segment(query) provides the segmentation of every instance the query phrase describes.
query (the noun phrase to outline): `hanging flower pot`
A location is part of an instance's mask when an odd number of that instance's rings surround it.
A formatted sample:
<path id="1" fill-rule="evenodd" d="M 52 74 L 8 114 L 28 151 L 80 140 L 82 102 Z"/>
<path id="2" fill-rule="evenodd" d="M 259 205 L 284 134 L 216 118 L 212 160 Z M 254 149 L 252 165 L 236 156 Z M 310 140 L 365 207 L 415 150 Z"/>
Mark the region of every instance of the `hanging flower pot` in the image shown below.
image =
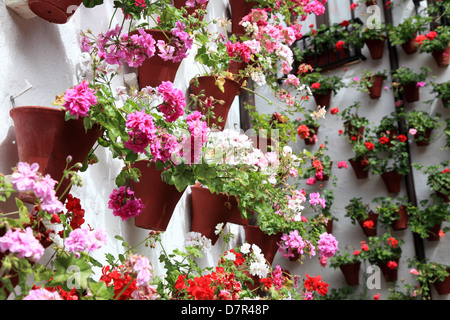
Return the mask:
<path id="1" fill-rule="evenodd" d="M 353 127 L 353 125 L 351 125 L 350 121 L 345 121 L 344 124 L 344 126 L 349 134 L 349 138 L 353 138 L 352 137 L 351 133 L 355 133 L 356 131 L 356 134 L 352 135 L 358 140 L 359 140 L 363 139 L 365 128 L 364 126 L 358 127 Z"/>
<path id="2" fill-rule="evenodd" d="M 401 45 L 402 48 L 405 53 L 409 55 L 414 53 L 417 51 L 417 47 L 415 37 L 416 39 L 416 35 L 415 33 L 414 37 L 402 44 Z"/>
<path id="3" fill-rule="evenodd" d="M 331 101 L 331 97 L 332 91 L 331 89 L 325 93 L 323 94 L 313 93 L 314 101 L 315 99 L 316 104 L 327 109 L 330 105 Z"/>
<path id="4" fill-rule="evenodd" d="M 345 278 L 349 286 L 355 286 L 359 285 L 359 275 L 361 262 L 359 261 L 350 264 L 340 265 L 339 267 Z"/>
<path id="5" fill-rule="evenodd" d="M 82 3 L 82 0 L 29 0 L 28 2 L 30 10 L 35 14 L 41 18 L 49 22 L 58 24 L 62 24 L 66 23 L 76 10 Z"/>
<path id="6" fill-rule="evenodd" d="M 325 226 L 327 233 L 330 233 L 331 235 L 333 228 L 333 219 L 331 218 L 332 219 L 328 219 Z"/>
<path id="7" fill-rule="evenodd" d="M 147 86 L 156 87 L 160 85 L 162 81 L 167 81 L 174 82 L 178 70 L 181 62 L 174 62 L 171 60 L 166 61 L 159 56 L 160 51 L 156 45 L 154 55 L 150 58 L 146 59 L 138 69 L 138 82 L 141 89 Z M 144 31 L 151 35 L 156 42 L 160 40 L 166 42 L 172 37 L 172 33 L 165 31 L 163 34 L 163 31 L 155 29 L 149 29 Z M 130 35 L 137 33 L 137 31 L 132 31 Z"/>
<path id="8" fill-rule="evenodd" d="M 317 136 L 319 128 L 320 127 L 310 127 L 310 135 L 304 139 L 305 144 L 308 145 L 314 145 L 316 141 Z M 313 133 L 312 131 L 311 133 L 311 129 L 315 132 Z M 316 135 L 316 137 L 313 136 Z"/>
<path id="9" fill-rule="evenodd" d="M 250 1 L 248 2 L 240 0 L 229 0 L 229 3 L 231 11 L 231 28 L 232 28 L 231 32 L 237 36 L 241 36 L 245 35 L 245 31 L 243 27 L 239 24 L 244 16 L 250 13 L 252 8 L 260 4 L 256 1 Z"/>
<path id="10" fill-rule="evenodd" d="M 438 223 L 429 230 L 428 235 L 426 239 L 429 241 L 438 241 L 440 240 L 440 236 L 439 234 L 441 229 L 442 223 Z"/>
<path id="11" fill-rule="evenodd" d="M 433 285 L 437 291 L 439 295 L 445 295 L 450 293 L 450 276 L 448 276 L 442 281 L 437 281 L 433 282 Z M 447 270 L 447 272 L 450 272 L 450 270 Z"/>
<path id="12" fill-rule="evenodd" d="M 203 187 L 197 184 L 191 187 L 192 195 L 192 218 L 191 231 L 198 232 L 211 240 L 213 245 L 215 244 L 219 237 L 219 236 L 215 234 L 215 228 L 220 223 L 227 223 L 231 217 L 232 213 L 236 208 L 233 204 L 233 198 L 222 194 L 211 193 L 209 189 Z"/>
<path id="13" fill-rule="evenodd" d="M 441 198 L 444 202 L 450 202 L 449 196 L 442 193 L 443 192 L 437 191 L 435 193 L 437 197 Z"/>
<path id="14" fill-rule="evenodd" d="M 228 116 L 229 110 L 236 96 L 240 93 L 241 87 L 239 83 L 229 78 L 224 78 L 223 93 L 216 83 L 216 77 L 212 76 L 203 76 L 196 78 L 198 85 L 194 79 L 190 81 L 190 89 L 195 96 L 204 95 L 198 98 L 197 105 L 197 110 L 208 117 L 206 120 L 209 127 L 212 127 L 214 123 L 221 131 L 224 129 Z M 215 117 L 208 116 L 211 111 Z M 219 122 L 220 118 L 223 121 Z"/>
<path id="15" fill-rule="evenodd" d="M 420 95 L 419 88 L 415 82 L 412 82 L 405 85 L 403 85 L 403 94 L 406 101 L 410 103 L 413 102 L 417 101 L 420 99 Z"/>
<path id="16" fill-rule="evenodd" d="M 63 177 L 64 170 L 66 166 L 66 160 L 69 155 L 72 157 L 71 165 L 85 160 L 94 144 L 101 135 L 102 131 L 98 125 L 86 132 L 82 119 L 66 121 L 64 111 L 56 108 L 39 106 L 23 106 L 14 108 L 10 111 L 10 115 L 14 122 L 19 162 L 38 163 L 40 172 L 44 175 L 48 174 L 55 180 L 59 182 Z M 63 180 L 58 190 L 57 195 L 60 199 L 64 204 L 65 196 L 60 198 L 62 194 L 70 184 L 70 178 Z M 22 200 L 30 203 L 34 203 L 35 197 Z"/>
<path id="17" fill-rule="evenodd" d="M 246 70 L 248 63 L 243 61 L 239 61 L 231 60 L 227 69 L 228 72 L 233 75 L 233 80 L 237 81 L 240 85 L 241 86 L 243 86 L 245 82 L 248 78 L 242 74 L 242 71 Z"/>
<path id="18" fill-rule="evenodd" d="M 433 58 L 435 59 L 436 63 L 439 67 L 446 67 L 449 65 L 450 59 L 450 44 L 446 49 L 433 52 L 432 53 Z"/>
<path id="19" fill-rule="evenodd" d="M 395 171 L 390 171 L 383 173 L 381 176 L 384 183 L 389 193 L 398 193 L 400 190 L 401 183 L 402 179 L 402 175 Z"/>
<path id="20" fill-rule="evenodd" d="M 369 211 L 367 219 L 363 221 L 358 221 L 358 222 L 362 229 L 365 235 L 368 237 L 376 236 L 377 232 L 378 213 L 370 212 Z"/>
<path id="21" fill-rule="evenodd" d="M 416 146 L 427 146 L 430 144 L 430 140 L 432 133 L 433 129 L 431 128 L 427 128 L 425 132 L 421 133 L 417 132 L 415 136 L 415 140 Z"/>
<path id="22" fill-rule="evenodd" d="M 140 181 L 138 182 L 132 181 L 131 186 L 137 198 L 141 198 L 145 206 L 145 207 L 140 215 L 134 218 L 135 226 L 140 228 L 158 231 L 165 231 L 169 223 L 175 208 L 182 195 L 173 185 L 170 185 L 161 180 L 161 172 L 156 169 L 154 164 L 147 160 L 143 161 L 137 161 L 131 166 L 139 169 L 141 173 Z"/>
<path id="23" fill-rule="evenodd" d="M 369 95 L 371 99 L 376 99 L 380 98 L 382 91 L 383 84 L 384 80 L 384 77 L 383 76 L 375 75 L 373 79 L 372 85 L 369 89 L 368 87 L 369 93 Z"/>
<path id="24" fill-rule="evenodd" d="M 368 168 L 369 166 L 369 162 L 367 158 L 362 157 L 359 157 L 355 158 L 349 159 L 349 161 L 352 167 L 357 178 L 358 179 L 364 179 L 368 178 L 369 172 Z"/>
<path id="25" fill-rule="evenodd" d="M 382 58 L 384 53 L 384 45 L 386 40 L 385 38 L 383 39 L 369 39 L 365 42 L 369 50 L 372 59 L 376 60 Z"/>
<path id="26" fill-rule="evenodd" d="M 376 5 L 377 4 L 377 0 L 369 0 L 365 1 L 366 6 Z"/>
<path id="27" fill-rule="evenodd" d="M 386 281 L 387 282 L 393 282 L 397 281 L 398 275 L 398 266 L 399 260 L 398 258 L 391 261 L 386 262 L 382 263 L 379 263 L 380 270 L 381 270 Z"/>
<path id="28" fill-rule="evenodd" d="M 277 243 L 280 241 L 282 234 L 280 233 L 269 235 L 265 234 L 260 228 L 259 226 L 248 225 L 244 226 L 246 242 L 250 244 L 256 244 L 261 250 L 269 264 L 273 264 L 272 263 L 279 247 Z"/>
<path id="29" fill-rule="evenodd" d="M 407 228 L 408 215 L 407 213 L 406 206 L 399 206 L 398 211 L 399 218 L 396 220 L 392 222 L 392 226 L 393 230 L 397 231 L 399 230 L 403 230 Z"/>

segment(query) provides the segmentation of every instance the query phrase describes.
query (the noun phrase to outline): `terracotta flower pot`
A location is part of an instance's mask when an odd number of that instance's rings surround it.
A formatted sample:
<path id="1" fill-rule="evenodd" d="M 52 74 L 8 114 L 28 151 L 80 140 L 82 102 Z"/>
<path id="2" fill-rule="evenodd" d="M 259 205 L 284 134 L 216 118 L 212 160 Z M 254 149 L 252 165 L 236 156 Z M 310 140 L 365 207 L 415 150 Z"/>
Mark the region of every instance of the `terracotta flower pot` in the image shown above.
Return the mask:
<path id="1" fill-rule="evenodd" d="M 211 239 L 213 246 L 219 238 L 219 236 L 215 234 L 215 228 L 220 223 L 227 223 L 232 215 L 233 210 L 236 210 L 233 200 L 233 198 L 222 194 L 211 193 L 209 189 L 202 187 L 198 184 L 191 186 L 192 196 L 192 218 L 191 231 L 198 232 L 210 239 Z"/>
<path id="2" fill-rule="evenodd" d="M 385 263 L 381 263 L 378 265 L 383 274 L 386 281 L 387 282 L 393 282 L 397 281 L 398 275 L 398 266 L 399 260 L 398 258 L 393 260 L 397 263 L 397 267 L 394 269 L 389 268 L 387 262 Z"/>
<path id="3" fill-rule="evenodd" d="M 434 226 L 434 227 L 429 230 L 428 235 L 426 239 L 429 241 L 439 241 L 440 239 L 439 231 L 441 230 L 442 223 L 439 223 Z"/>
<path id="4" fill-rule="evenodd" d="M 389 193 L 398 193 L 400 190 L 402 178 L 403 176 L 395 171 L 390 171 L 383 173 L 381 176 L 384 183 Z"/>
<path id="5" fill-rule="evenodd" d="M 373 212 L 370 212 L 367 219 L 363 221 L 358 221 L 358 222 L 361 227 L 363 232 L 367 237 L 376 236 L 377 232 L 377 226 L 378 218 L 378 214 Z M 367 221 L 372 221 L 373 223 L 373 227 L 369 228 L 364 226 L 364 222 Z"/>
<path id="6" fill-rule="evenodd" d="M 417 51 L 417 47 L 415 39 L 416 38 L 415 36 L 408 41 L 400 45 L 405 53 L 409 55 L 414 53 Z"/>
<path id="7" fill-rule="evenodd" d="M 430 144 L 430 140 L 433 130 L 432 128 L 428 128 L 424 133 L 417 133 L 415 136 L 415 140 L 416 146 L 427 146 Z M 418 139 L 419 137 L 420 139 L 420 140 Z"/>
<path id="8" fill-rule="evenodd" d="M 160 52 L 156 46 L 154 55 L 150 58 L 146 59 L 138 69 L 138 82 L 141 89 L 147 86 L 157 87 L 164 81 L 169 81 L 174 82 L 175 78 L 181 62 L 173 62 L 170 60 L 165 61 L 158 55 Z M 165 32 L 165 34 L 160 30 L 153 29 L 145 30 L 145 32 L 149 34 L 153 37 L 155 41 L 161 40 L 166 42 L 168 41 L 167 37 L 171 37 L 170 33 Z M 131 35 L 137 33 L 137 31 L 134 31 L 129 34 Z"/>
<path id="9" fill-rule="evenodd" d="M 450 59 L 450 44 L 446 49 L 437 51 L 432 53 L 433 58 L 435 59 L 436 63 L 439 67 L 446 67 L 449 65 Z"/>
<path id="10" fill-rule="evenodd" d="M 353 158 L 348 160 L 350 163 L 352 167 L 357 178 L 358 179 L 364 179 L 368 178 L 369 172 L 368 168 L 369 166 L 369 162 L 362 157 L 355 158 Z"/>
<path id="11" fill-rule="evenodd" d="M 313 136 L 315 134 L 317 136 L 319 129 L 319 127 L 312 127 L 308 128 L 311 130 L 312 128 L 314 131 L 314 133 L 310 132 L 310 136 L 305 138 L 304 141 L 306 145 L 313 145 L 315 144 L 315 140 Z"/>
<path id="12" fill-rule="evenodd" d="M 382 58 L 384 53 L 384 46 L 386 39 L 369 39 L 365 42 L 369 50 L 372 59 L 377 60 Z"/>
<path id="13" fill-rule="evenodd" d="M 369 97 L 372 99 L 376 99 L 380 98 L 382 92 L 382 88 L 384 80 L 384 76 L 380 76 L 376 75 L 378 76 L 374 76 L 372 87 L 368 88 L 369 92 Z"/>
<path id="14" fill-rule="evenodd" d="M 64 170 L 66 166 L 66 160 L 69 155 L 72 157 L 71 165 L 85 160 L 95 143 L 102 133 L 100 126 L 96 126 L 92 129 L 86 132 L 82 119 L 65 121 L 65 117 L 64 112 L 60 109 L 50 107 L 36 106 L 23 106 L 14 108 L 10 111 L 10 115 L 14 122 L 15 131 L 19 161 L 30 163 L 39 163 L 39 170 L 43 175 L 48 174 L 55 180 L 59 182 L 63 177 Z M 63 180 L 58 190 L 57 195 L 64 204 L 68 191 L 61 199 L 61 194 L 70 185 L 70 178 Z M 23 201 L 34 203 L 35 197 L 23 198 Z"/>
<path id="15" fill-rule="evenodd" d="M 436 191 L 435 194 L 445 202 L 450 202 L 449 196 L 442 193 L 443 192 Z"/>
<path id="16" fill-rule="evenodd" d="M 450 276 L 448 276 L 441 282 L 435 281 L 433 284 L 439 295 L 445 295 L 450 293 Z M 450 272 L 450 270 L 447 270 L 447 272 Z"/>
<path id="17" fill-rule="evenodd" d="M 333 219 L 331 218 L 330 220 L 329 218 L 325 226 L 327 233 L 330 233 L 331 235 L 333 228 Z"/>
<path id="18" fill-rule="evenodd" d="M 361 262 L 356 262 L 351 264 L 341 265 L 339 267 L 345 278 L 349 286 L 355 286 L 359 285 L 359 275 Z"/>
<path id="19" fill-rule="evenodd" d="M 392 223 L 392 226 L 393 230 L 403 230 L 407 228 L 408 215 L 407 213 L 406 206 L 399 206 L 399 212 L 398 210 L 399 218 Z"/>
<path id="20" fill-rule="evenodd" d="M 160 231 L 165 231 L 169 223 L 175 208 L 183 193 L 177 190 L 175 186 L 168 184 L 161 180 L 161 172 L 156 169 L 154 164 L 146 160 L 144 161 L 138 161 L 132 164 L 132 167 L 140 169 L 141 175 L 139 182 L 132 181 L 132 188 L 137 198 L 141 198 L 145 206 L 145 207 L 140 215 L 134 218 L 135 226 L 145 229 Z"/>
<path id="21" fill-rule="evenodd" d="M 360 128 L 355 127 L 355 128 L 351 125 L 349 121 L 345 121 L 347 122 L 344 122 L 344 127 L 346 128 L 350 138 L 353 137 L 349 134 L 352 133 L 356 133 L 355 136 L 358 140 L 362 139 L 364 135 L 365 128 L 364 126 L 358 127 Z"/>
<path id="22" fill-rule="evenodd" d="M 58 24 L 62 24 L 66 23 L 76 10 L 82 3 L 82 0 L 29 0 L 28 2 L 30 10 L 35 14 L 41 18 L 49 22 Z"/>
<path id="23" fill-rule="evenodd" d="M 277 243 L 280 241 L 282 234 L 280 233 L 269 235 L 265 234 L 258 226 L 246 225 L 248 226 L 244 226 L 246 242 L 250 244 L 256 244 L 261 250 L 269 264 L 273 264 L 272 263 L 279 247 Z"/>
<path id="24" fill-rule="evenodd" d="M 332 90 L 328 90 L 328 92 L 324 94 L 313 93 L 314 101 L 315 99 L 316 104 L 327 109 L 330 107 L 331 102 L 331 98 Z"/>
<path id="25" fill-rule="evenodd" d="M 229 110 L 236 96 L 239 94 L 241 87 L 239 83 L 229 78 L 225 78 L 224 89 L 223 93 L 216 84 L 216 78 L 213 76 L 202 76 L 197 78 L 198 80 L 198 87 L 193 79 L 190 83 L 190 88 L 193 94 L 197 96 L 202 93 L 204 96 L 198 98 L 197 110 L 204 114 L 208 112 L 205 108 L 210 108 L 207 100 L 210 96 L 214 98 L 212 105 L 215 118 L 205 119 L 211 128 L 214 123 L 219 127 L 221 131 L 224 129 L 228 116 Z M 219 117 L 223 118 L 223 122 L 219 122 Z M 219 100 L 223 101 L 223 104 L 219 102 Z"/>
<path id="26" fill-rule="evenodd" d="M 250 13 L 252 8 L 259 5 L 258 1 L 253 1 L 247 2 L 244 0 L 229 0 L 229 3 L 231 11 L 231 23 L 232 31 L 231 29 L 232 34 L 239 36 L 245 35 L 245 31 L 243 27 L 239 24 L 244 16 Z"/>
<path id="27" fill-rule="evenodd" d="M 237 81 L 241 86 L 245 83 L 244 82 L 249 78 L 243 75 L 242 75 L 241 71 L 243 71 L 247 68 L 248 64 L 248 62 L 231 60 L 227 69 L 227 71 L 233 75 L 233 80 Z"/>
<path id="28" fill-rule="evenodd" d="M 369 0 L 365 1 L 366 6 L 376 5 L 377 4 L 377 0 Z"/>
<path id="29" fill-rule="evenodd" d="M 405 85 L 403 85 L 403 95 L 407 102 L 409 102 L 409 103 L 418 101 L 420 98 L 420 93 L 419 88 L 415 82 L 413 82 Z"/>

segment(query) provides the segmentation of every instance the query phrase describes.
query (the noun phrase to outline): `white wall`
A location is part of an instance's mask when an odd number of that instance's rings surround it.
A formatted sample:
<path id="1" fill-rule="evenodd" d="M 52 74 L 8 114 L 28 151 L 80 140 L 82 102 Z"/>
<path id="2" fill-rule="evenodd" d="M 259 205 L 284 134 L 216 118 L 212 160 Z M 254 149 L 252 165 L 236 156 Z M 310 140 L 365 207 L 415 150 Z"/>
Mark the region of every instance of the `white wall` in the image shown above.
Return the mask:
<path id="1" fill-rule="evenodd" d="M 79 66 L 80 50 L 78 44 L 79 31 L 89 28 L 95 32 L 106 31 L 113 8 L 110 3 L 91 9 L 80 7 L 68 23 L 61 25 L 51 24 L 39 18 L 24 19 L 2 4 L 0 8 L 0 55 L 3 59 L 0 65 L 0 118 L 2 122 L 0 129 L 0 171 L 8 175 L 18 159 L 14 141 L 13 121 L 8 115 L 11 108 L 10 96 L 17 96 L 26 86 L 27 79 L 33 88 L 14 100 L 16 106 L 25 105 L 41 105 L 50 106 L 55 96 L 78 82 L 77 73 Z M 86 221 L 94 228 L 108 229 L 110 243 L 95 255 L 101 262 L 106 251 L 115 255 L 123 250 L 113 237 L 118 233 L 131 243 L 138 243 L 146 236 L 148 231 L 134 227 L 133 221 L 122 222 L 120 218 L 114 217 L 107 207 L 108 197 L 115 186 L 114 179 L 122 167 L 119 161 L 112 159 L 108 150 L 98 149 L 96 153 L 100 160 L 82 175 L 84 186 L 73 188 L 73 195 L 80 198 L 83 207 L 86 211 Z M 339 220 L 335 222 L 333 233 L 338 240 L 341 249 L 347 244 L 359 247 L 359 242 L 365 239 L 360 227 L 352 224 L 345 216 L 344 208 L 351 197 L 360 196 L 369 201 L 376 196 L 388 195 L 379 176 L 371 176 L 366 180 L 356 180 L 350 166 L 347 170 L 334 167 L 332 172 L 338 178 L 335 193 L 336 198 L 332 211 Z M 347 89 L 332 97 L 332 105 L 343 109 L 357 100 L 362 102 L 361 114 L 376 122 L 384 115 L 393 111 L 394 103 L 392 92 L 384 92 L 380 100 L 372 100 L 353 89 Z M 337 116 L 328 115 L 322 122 L 319 137 L 319 143 L 311 148 L 317 148 L 321 141 L 328 140 L 329 153 L 333 161 L 347 160 L 352 157 L 351 149 L 344 137 L 337 134 L 342 125 Z M 167 250 L 183 246 L 183 237 L 190 227 L 190 189 L 184 193 L 163 238 Z M 323 279 L 335 288 L 344 287 L 345 281 L 339 270 L 320 267 L 317 257 L 300 264 L 289 262 L 278 254 L 273 265 L 279 264 L 294 274 L 321 274 Z M 442 135 L 429 146 L 420 149 L 411 144 L 413 161 L 429 164 L 439 163 L 442 158 L 448 158 L 448 151 L 441 151 L 446 138 Z M 332 72 L 349 81 L 365 68 L 389 70 L 388 52 L 385 47 L 385 59 L 378 61 L 372 61 L 365 47 L 362 52 L 369 58 L 364 62 L 350 66 L 345 73 L 342 67 Z M 429 65 L 439 81 L 449 80 L 450 72 L 446 69 L 438 69 L 427 54 L 406 56 L 399 50 L 400 63 L 417 68 L 422 65 Z M 448 236 L 435 243 L 426 243 L 426 257 L 442 263 L 450 264 Z M 399 279 L 410 279 L 404 260 L 414 255 L 411 231 L 406 230 L 393 233 L 405 240 L 400 268 Z M 186 91 L 188 83 L 197 70 L 192 67 L 193 59 L 192 55 L 182 63 L 175 80 L 175 85 Z M 226 15 L 227 0 L 210 0 L 207 19 Z M 424 199 L 429 193 L 424 177 L 415 172 L 418 200 Z M 204 265 L 215 264 L 223 243 L 220 238 L 211 252 L 200 262 Z M 227 125 L 230 129 L 239 127 L 239 112 L 237 98 L 233 104 Z M 142 247 L 142 252 L 148 255 L 158 273 L 164 272 L 159 265 L 157 252 Z M 368 291 L 368 298 L 379 292 L 385 298 L 389 286 L 381 276 L 381 289 Z M 256 102 L 260 112 L 269 113 L 276 110 L 257 97 Z M 449 111 L 443 109 L 439 101 L 435 101 L 430 107 L 448 117 Z M 234 243 L 240 243 L 245 240 L 242 227 L 232 226 L 239 233 Z M 394 18 L 405 16 L 403 7 L 394 8 Z M 305 148 L 302 141 L 292 146 L 297 149 Z M 416 103 L 413 108 L 424 109 L 429 106 Z M 364 20 L 361 7 L 355 12 Z M 343 0 L 330 0 L 330 7 Z M 447 299 L 446 295 L 440 298 L 434 291 L 434 299 Z M 342 12 L 338 10 L 330 16 L 335 17 Z M 404 184 L 399 196 L 405 195 Z M 261 93 L 271 95 L 262 88 Z M 426 96 L 426 87 L 421 93 Z M 326 187 L 333 187 L 330 181 Z"/>

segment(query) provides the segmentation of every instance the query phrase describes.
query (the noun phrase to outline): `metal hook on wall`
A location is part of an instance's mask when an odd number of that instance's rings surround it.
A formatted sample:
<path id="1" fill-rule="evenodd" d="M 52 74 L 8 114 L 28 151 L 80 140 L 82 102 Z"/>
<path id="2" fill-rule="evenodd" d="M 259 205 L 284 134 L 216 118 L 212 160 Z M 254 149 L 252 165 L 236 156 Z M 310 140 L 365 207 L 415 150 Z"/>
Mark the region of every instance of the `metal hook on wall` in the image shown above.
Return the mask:
<path id="1" fill-rule="evenodd" d="M 15 99 L 17 98 L 28 91 L 34 87 L 29 83 L 30 82 L 26 79 L 25 78 L 25 82 L 27 86 L 20 92 L 15 96 L 11 95 L 10 98 L 10 100 L 12 108 L 16 107 L 15 106 Z"/>

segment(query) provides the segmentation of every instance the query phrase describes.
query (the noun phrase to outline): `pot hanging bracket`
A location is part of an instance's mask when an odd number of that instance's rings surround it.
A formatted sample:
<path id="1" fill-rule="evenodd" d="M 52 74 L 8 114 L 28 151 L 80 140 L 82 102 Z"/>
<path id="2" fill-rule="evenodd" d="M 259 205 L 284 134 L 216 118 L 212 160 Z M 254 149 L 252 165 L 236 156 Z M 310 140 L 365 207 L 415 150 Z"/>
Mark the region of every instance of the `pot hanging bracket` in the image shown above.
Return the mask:
<path id="1" fill-rule="evenodd" d="M 33 13 L 29 7 L 28 2 L 28 0 L 5 0 L 5 5 L 9 8 L 15 12 L 20 16 L 25 19 L 28 19 L 36 17 L 36 14 Z"/>
<path id="2" fill-rule="evenodd" d="M 23 89 L 16 95 L 14 96 L 12 95 L 10 96 L 11 106 L 13 109 L 15 106 L 15 99 L 22 95 L 34 87 L 29 83 L 30 82 L 26 79 L 25 78 L 25 82 L 27 86 Z"/>

